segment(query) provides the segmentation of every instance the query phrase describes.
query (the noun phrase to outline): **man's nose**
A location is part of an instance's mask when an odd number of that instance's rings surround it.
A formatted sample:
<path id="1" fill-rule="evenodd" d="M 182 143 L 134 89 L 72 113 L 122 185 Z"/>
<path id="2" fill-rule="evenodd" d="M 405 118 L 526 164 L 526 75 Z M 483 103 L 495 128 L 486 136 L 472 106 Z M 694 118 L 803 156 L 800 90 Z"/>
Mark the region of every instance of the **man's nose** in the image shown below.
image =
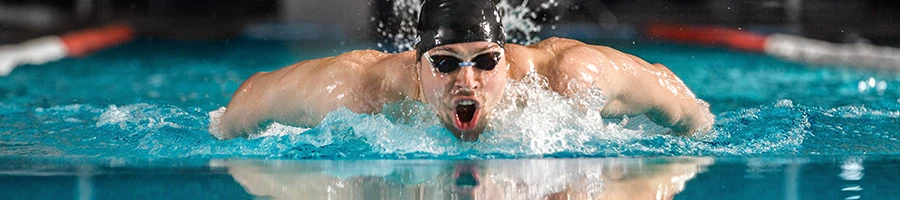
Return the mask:
<path id="1" fill-rule="evenodd" d="M 461 67 L 456 75 L 456 80 L 455 84 L 457 88 L 476 89 L 479 87 L 476 78 L 476 73 L 474 67 L 468 66 L 464 66 L 466 67 Z"/>

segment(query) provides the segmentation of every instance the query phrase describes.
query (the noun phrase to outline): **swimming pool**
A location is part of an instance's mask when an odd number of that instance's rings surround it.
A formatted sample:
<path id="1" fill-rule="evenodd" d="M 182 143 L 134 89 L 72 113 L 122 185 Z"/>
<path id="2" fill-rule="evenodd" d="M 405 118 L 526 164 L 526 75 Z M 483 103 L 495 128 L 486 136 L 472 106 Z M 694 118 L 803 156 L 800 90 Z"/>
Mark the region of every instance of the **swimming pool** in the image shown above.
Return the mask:
<path id="1" fill-rule="evenodd" d="M 540 88 L 539 80 L 513 83 L 509 92 L 532 95 L 528 105 L 505 108 L 506 118 L 493 123 L 494 129 L 476 143 L 459 143 L 439 125 L 425 105 L 407 101 L 388 105 L 384 112 L 419 113 L 405 119 L 383 114 L 356 114 L 343 109 L 333 112 L 318 126 L 308 129 L 277 126 L 254 138 L 218 141 L 206 129 L 240 83 L 256 71 L 269 71 L 300 61 L 373 46 L 369 44 L 325 43 L 295 43 L 237 40 L 208 42 L 143 40 L 85 57 L 41 65 L 20 67 L 7 77 L 0 77 L 0 177 L 5 198 L 52 198 L 71 195 L 81 199 L 130 198 L 247 198 L 299 194 L 301 198 L 331 197 L 337 199 L 360 197 L 408 198 L 449 197 L 467 199 L 472 194 L 481 197 L 537 198 L 558 195 L 577 197 L 614 194 L 617 190 L 687 199 L 726 197 L 730 199 L 807 199 L 836 198 L 891 199 L 890 192 L 899 190 L 897 171 L 900 166 L 900 90 L 900 74 L 832 66 L 801 65 L 759 55 L 721 49 L 639 41 L 595 41 L 670 67 L 699 97 L 709 102 L 717 120 L 712 133 L 696 139 L 665 135 L 642 119 L 599 119 L 594 114 L 575 111 L 575 103 Z"/>

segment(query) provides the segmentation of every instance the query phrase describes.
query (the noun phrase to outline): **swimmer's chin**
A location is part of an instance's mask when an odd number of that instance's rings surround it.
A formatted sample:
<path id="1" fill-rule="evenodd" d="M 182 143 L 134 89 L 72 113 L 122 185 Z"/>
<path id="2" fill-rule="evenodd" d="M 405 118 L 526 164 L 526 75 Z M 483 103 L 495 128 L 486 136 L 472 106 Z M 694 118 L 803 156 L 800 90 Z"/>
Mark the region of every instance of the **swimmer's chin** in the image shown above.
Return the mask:
<path id="1" fill-rule="evenodd" d="M 455 137 L 461 141 L 472 142 L 477 141 L 479 137 L 484 131 L 487 127 L 484 125 L 480 125 L 475 127 L 475 128 L 468 130 L 461 130 L 451 124 L 445 123 L 445 126 Z"/>
<path id="2" fill-rule="evenodd" d="M 446 129 L 450 131 L 455 137 L 461 141 L 465 141 L 470 142 L 477 141 L 480 136 L 487 128 L 488 121 L 490 121 L 489 117 L 485 116 L 480 116 L 476 117 L 477 121 L 473 122 L 475 124 L 465 128 L 457 127 L 461 124 L 456 120 L 444 121 L 444 125 Z"/>

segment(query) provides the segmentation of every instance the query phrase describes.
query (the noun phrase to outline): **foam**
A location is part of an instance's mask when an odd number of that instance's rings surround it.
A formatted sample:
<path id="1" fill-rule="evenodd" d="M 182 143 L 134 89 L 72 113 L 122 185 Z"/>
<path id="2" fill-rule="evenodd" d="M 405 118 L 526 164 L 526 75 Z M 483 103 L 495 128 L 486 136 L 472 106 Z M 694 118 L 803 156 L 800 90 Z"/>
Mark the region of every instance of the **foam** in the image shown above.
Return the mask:
<path id="1" fill-rule="evenodd" d="M 123 106 L 109 105 L 107 109 L 99 116 L 94 126 L 99 127 L 112 125 L 125 130 L 133 130 L 135 129 L 139 131 L 160 129 L 165 127 L 177 129 L 181 129 L 186 125 L 191 126 L 197 118 L 190 113 L 174 106 L 160 105 L 155 105 L 144 103 L 125 105 Z"/>
<path id="2" fill-rule="evenodd" d="M 598 142 L 624 143 L 658 133 L 646 133 L 641 128 L 645 126 L 654 126 L 645 117 L 631 122 L 627 119 L 619 123 L 605 123 L 599 112 L 605 101 L 601 91 L 596 89 L 588 89 L 572 98 L 568 98 L 548 89 L 546 81 L 536 74 L 529 74 L 526 79 L 519 81 L 510 81 L 500 106 L 495 109 L 488 131 L 476 143 L 459 142 L 441 124 L 431 106 L 417 101 L 407 100 L 385 105 L 382 113 L 372 114 L 361 114 L 342 108 L 329 113 L 320 124 L 310 129 L 274 124 L 258 134 L 252 134 L 250 140 L 258 140 L 270 137 L 291 137 L 298 143 L 308 144 L 320 148 L 332 145 L 360 145 L 370 153 L 385 155 L 426 154 L 452 156 L 470 156 L 465 154 L 535 156 L 564 153 L 589 154 L 609 152 L 610 151 L 594 144 Z M 209 113 L 211 126 L 217 124 L 224 108 Z M 636 124 L 637 129 L 625 129 L 625 123 Z"/>
<path id="3" fill-rule="evenodd" d="M 600 110 L 605 102 L 602 91 L 595 89 L 588 89 L 572 98 L 566 98 L 555 92 L 548 89 L 547 81 L 535 73 L 531 73 L 521 81 L 510 81 L 503 100 L 495 111 L 491 125 L 493 131 L 484 135 L 481 141 L 486 151 L 495 153 L 537 155 L 567 152 L 592 153 L 598 151 L 588 142 L 603 140 L 629 140 L 641 135 L 640 131 L 624 129 L 622 125 L 613 123 L 607 124 L 600 115 Z"/>
<path id="4" fill-rule="evenodd" d="M 209 118 L 209 130 L 210 134 L 211 134 L 217 138 L 225 138 L 224 133 L 220 130 L 219 129 L 222 115 L 225 113 L 226 109 L 225 107 L 222 107 L 218 109 L 213 111 L 208 112 L 207 115 Z"/>
<path id="5" fill-rule="evenodd" d="M 275 137 L 288 135 L 293 134 L 301 133 L 310 129 L 306 128 L 289 126 L 277 123 L 273 123 L 266 128 L 258 133 L 250 134 L 249 138 L 254 139 L 264 137 Z M 219 139 L 226 138 L 224 134 L 220 129 L 221 120 L 222 114 L 223 116 L 227 109 L 226 107 L 220 107 L 219 109 L 212 111 L 208 112 L 207 115 L 209 118 L 209 127 L 208 131 L 214 136 Z"/>
<path id="6" fill-rule="evenodd" d="M 356 159 L 379 158 L 395 159 L 414 158 L 471 159 L 560 157 L 657 156 L 731 156 L 810 153 L 838 153 L 850 151 L 876 152 L 894 148 L 892 143 L 882 143 L 878 146 L 847 150 L 832 148 L 859 140 L 859 145 L 889 140 L 892 133 L 850 134 L 827 131 L 828 120 L 848 121 L 844 127 L 865 126 L 870 119 L 896 119 L 894 111 L 857 106 L 828 109 L 798 105 L 790 100 L 781 100 L 768 105 L 731 111 L 720 114 L 711 134 L 716 137 L 698 139 L 674 136 L 646 128 L 652 125 L 645 117 L 629 118 L 618 120 L 604 119 L 597 113 L 603 102 L 602 91 L 590 90 L 573 98 L 566 98 L 546 88 L 545 81 L 535 76 L 521 81 L 511 81 L 489 130 L 476 142 L 460 142 L 442 126 L 431 106 L 417 101 L 407 100 L 385 105 L 382 113 L 362 114 L 342 108 L 329 113 L 316 127 L 300 128 L 276 124 L 250 137 L 222 141 L 214 138 L 206 128 L 208 124 L 215 124 L 224 109 L 207 112 L 198 109 L 151 104 L 110 105 L 102 109 L 89 105 L 70 105 L 36 109 L 43 120 L 42 126 L 50 126 L 55 132 L 39 133 L 42 144 L 76 144 L 58 146 L 60 154 L 121 157 L 172 158 L 226 158 L 235 157 L 295 159 Z M 812 133 L 821 135 L 809 140 Z M 812 126 L 811 121 L 820 121 L 818 125 Z"/>
<path id="7" fill-rule="evenodd" d="M 599 116 L 597 109 L 584 109 L 576 98 L 565 98 L 541 86 L 540 81 L 531 80 L 511 83 L 502 107 L 497 108 L 489 130 L 476 142 L 460 142 L 442 126 L 429 105 L 409 100 L 386 105 L 383 113 L 371 114 L 359 114 L 344 108 L 329 113 L 319 125 L 309 129 L 273 126 L 248 140 L 235 139 L 250 142 L 262 149 L 255 151 L 240 150 L 235 153 L 294 158 L 329 157 L 363 158 L 368 157 L 399 158 L 421 157 L 480 158 L 596 156 L 709 155 L 748 155 L 798 153 L 810 131 L 809 112 L 816 112 L 807 107 L 798 107 L 785 101 L 757 108 L 741 109 L 721 114 L 711 137 L 697 139 L 674 136 L 655 128 L 642 129 L 655 126 L 646 117 L 632 118 L 608 122 Z M 392 113 L 418 113 L 408 117 L 396 117 Z M 512 105 L 508 102 L 524 101 L 528 103 Z M 225 145 L 219 148 L 236 148 Z M 599 99 L 603 96 L 590 96 Z"/>
<path id="8" fill-rule="evenodd" d="M 109 109 L 105 112 L 101 114 L 95 126 L 103 126 L 109 124 L 113 124 L 117 125 L 122 129 L 126 128 L 125 124 L 131 117 L 129 110 L 121 109 L 114 105 L 110 105 Z"/>
<path id="9" fill-rule="evenodd" d="M 830 117 L 837 117 L 855 119 L 873 119 L 900 118 L 900 111 L 890 111 L 871 109 L 864 106 L 841 106 L 843 107 L 834 108 L 826 110 L 823 114 Z"/>

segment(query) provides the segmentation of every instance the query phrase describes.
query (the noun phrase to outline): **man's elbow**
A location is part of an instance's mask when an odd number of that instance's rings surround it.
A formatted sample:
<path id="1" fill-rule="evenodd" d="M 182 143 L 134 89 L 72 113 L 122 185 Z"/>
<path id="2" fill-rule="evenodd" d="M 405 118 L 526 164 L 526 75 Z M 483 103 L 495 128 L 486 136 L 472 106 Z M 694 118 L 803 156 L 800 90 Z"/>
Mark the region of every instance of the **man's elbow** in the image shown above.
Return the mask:
<path id="1" fill-rule="evenodd" d="M 236 119 L 233 112 L 226 112 L 220 116 L 210 116 L 211 119 L 209 129 L 210 134 L 220 140 L 226 140 L 235 138 L 240 137 L 246 137 L 248 136 L 246 128 L 246 119 Z"/>
<path id="2" fill-rule="evenodd" d="M 246 137 L 247 135 L 248 134 L 243 134 L 238 132 L 231 129 L 213 130 L 215 129 L 211 127 L 210 129 L 210 133 L 215 137 L 220 140 L 228 140 L 233 139 L 239 137 Z"/>
<path id="3" fill-rule="evenodd" d="M 680 121 L 674 125 L 679 128 L 673 128 L 673 131 L 676 135 L 692 137 L 696 137 L 702 135 L 704 135 L 710 131 L 715 121 L 715 117 L 709 110 L 708 105 L 704 102 L 698 100 L 698 106 L 691 110 L 687 110 Z"/>
<path id="4" fill-rule="evenodd" d="M 248 137 L 250 133 L 257 130 L 259 118 L 263 116 L 266 109 L 262 109 L 265 104 L 265 93 L 261 93 L 265 88 L 265 82 L 261 82 L 264 76 L 269 73 L 264 72 L 260 72 L 253 75 L 241 84 L 233 96 L 224 112 L 219 116 L 210 116 L 211 120 L 209 131 L 212 135 L 221 140 L 225 140 L 240 137 Z"/>

